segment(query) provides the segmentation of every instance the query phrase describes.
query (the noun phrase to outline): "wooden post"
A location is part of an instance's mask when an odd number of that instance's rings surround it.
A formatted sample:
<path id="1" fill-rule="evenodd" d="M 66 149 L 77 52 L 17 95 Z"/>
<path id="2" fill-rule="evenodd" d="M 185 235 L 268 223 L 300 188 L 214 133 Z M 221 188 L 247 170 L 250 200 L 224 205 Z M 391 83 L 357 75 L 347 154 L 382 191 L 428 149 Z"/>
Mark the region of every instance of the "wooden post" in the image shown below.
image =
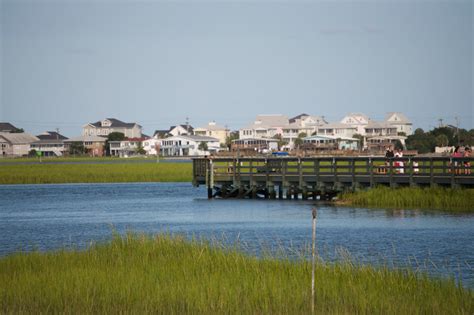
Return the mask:
<path id="1" fill-rule="evenodd" d="M 314 314 L 315 296 L 315 270 L 316 248 L 316 227 L 317 209 L 313 207 L 312 212 L 312 270 L 311 291 L 311 313 Z"/>

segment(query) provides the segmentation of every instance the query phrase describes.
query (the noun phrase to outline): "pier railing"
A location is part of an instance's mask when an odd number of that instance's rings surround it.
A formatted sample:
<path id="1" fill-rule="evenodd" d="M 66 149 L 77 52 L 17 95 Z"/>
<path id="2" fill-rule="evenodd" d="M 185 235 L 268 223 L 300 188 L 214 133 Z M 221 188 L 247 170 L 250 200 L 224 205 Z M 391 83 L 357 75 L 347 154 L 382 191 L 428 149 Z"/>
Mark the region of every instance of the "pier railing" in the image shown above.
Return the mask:
<path id="1" fill-rule="evenodd" d="M 474 187 L 474 181 L 473 158 L 429 157 L 414 157 L 392 158 L 388 159 L 383 157 L 312 157 L 308 158 L 288 157 L 262 157 L 240 158 L 233 157 L 217 158 L 197 158 L 193 160 L 193 181 L 195 185 L 205 184 L 212 189 L 216 185 L 226 185 L 256 187 L 269 187 L 275 185 L 282 187 L 292 187 L 298 190 L 312 189 L 323 186 L 328 187 L 338 186 L 342 189 L 348 187 L 363 186 L 370 187 L 378 184 L 382 184 L 392 187 L 403 185 L 427 185 L 432 186 L 439 185 L 455 187 Z"/>

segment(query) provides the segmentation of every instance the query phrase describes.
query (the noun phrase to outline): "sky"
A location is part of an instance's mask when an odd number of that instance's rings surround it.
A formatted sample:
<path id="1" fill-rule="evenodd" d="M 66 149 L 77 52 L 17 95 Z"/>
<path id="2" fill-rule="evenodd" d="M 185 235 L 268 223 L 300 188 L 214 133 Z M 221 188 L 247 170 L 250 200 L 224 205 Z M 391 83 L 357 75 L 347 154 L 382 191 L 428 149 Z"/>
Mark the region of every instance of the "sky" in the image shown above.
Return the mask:
<path id="1" fill-rule="evenodd" d="M 141 124 L 146 134 L 188 121 L 195 128 L 213 121 L 235 130 L 253 122 L 257 114 L 284 114 L 290 117 L 303 113 L 325 116 L 328 121 L 337 122 L 350 112 L 366 113 L 373 120 L 383 120 L 387 112 L 402 112 L 411 119 L 415 128 L 431 129 L 439 125 L 439 121 L 469 129 L 474 128 L 473 103 L 473 1 L 262 1 L 150 1 L 72 0 L 52 1 L 0 0 L 0 68 L 0 122 L 7 121 L 34 134 L 59 128 L 61 133 L 71 137 L 80 135 L 83 125 L 108 117 Z"/>

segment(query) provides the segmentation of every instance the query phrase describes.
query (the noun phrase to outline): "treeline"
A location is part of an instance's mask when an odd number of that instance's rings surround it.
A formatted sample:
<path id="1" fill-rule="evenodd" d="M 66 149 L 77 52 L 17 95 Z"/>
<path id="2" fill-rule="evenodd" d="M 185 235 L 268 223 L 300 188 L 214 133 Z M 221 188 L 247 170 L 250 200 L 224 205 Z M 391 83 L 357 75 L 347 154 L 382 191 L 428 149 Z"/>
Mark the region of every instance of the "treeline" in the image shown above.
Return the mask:
<path id="1" fill-rule="evenodd" d="M 468 130 L 459 128 L 445 127 L 440 127 L 426 132 L 420 128 L 416 129 L 413 135 L 407 136 L 406 143 L 407 149 L 412 150 L 416 150 L 420 153 L 425 153 L 434 152 L 436 146 L 442 147 L 447 146 L 474 146 L 474 129 Z"/>

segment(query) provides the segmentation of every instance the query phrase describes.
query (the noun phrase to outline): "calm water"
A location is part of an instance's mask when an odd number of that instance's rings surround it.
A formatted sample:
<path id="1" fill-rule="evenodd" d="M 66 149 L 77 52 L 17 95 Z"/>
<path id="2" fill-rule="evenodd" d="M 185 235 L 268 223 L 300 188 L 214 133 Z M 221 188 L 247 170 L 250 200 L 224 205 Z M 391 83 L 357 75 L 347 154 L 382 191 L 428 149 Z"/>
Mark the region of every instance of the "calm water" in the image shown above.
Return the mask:
<path id="1" fill-rule="evenodd" d="M 130 183 L 122 184 L 15 185 L 0 187 L 0 255 L 6 255 L 20 249 L 25 250 L 37 249 L 44 250 L 73 246 L 83 248 L 92 241 L 110 240 L 112 227 L 121 232 L 128 230 L 150 233 L 166 231 L 208 237 L 226 238 L 231 243 L 238 238 L 251 253 L 258 254 L 263 247 L 267 249 L 290 248 L 298 251 L 308 246 L 311 236 L 311 202 L 248 200 L 207 200 L 205 188 L 194 188 L 188 183 Z M 474 287 L 474 215 L 454 215 L 429 212 L 398 210 L 375 210 L 335 207 L 319 204 L 317 235 L 319 251 L 324 260 L 332 260 L 347 252 L 358 261 L 403 266 L 409 265 L 437 275 L 449 274 L 462 279 L 465 286 Z"/>

